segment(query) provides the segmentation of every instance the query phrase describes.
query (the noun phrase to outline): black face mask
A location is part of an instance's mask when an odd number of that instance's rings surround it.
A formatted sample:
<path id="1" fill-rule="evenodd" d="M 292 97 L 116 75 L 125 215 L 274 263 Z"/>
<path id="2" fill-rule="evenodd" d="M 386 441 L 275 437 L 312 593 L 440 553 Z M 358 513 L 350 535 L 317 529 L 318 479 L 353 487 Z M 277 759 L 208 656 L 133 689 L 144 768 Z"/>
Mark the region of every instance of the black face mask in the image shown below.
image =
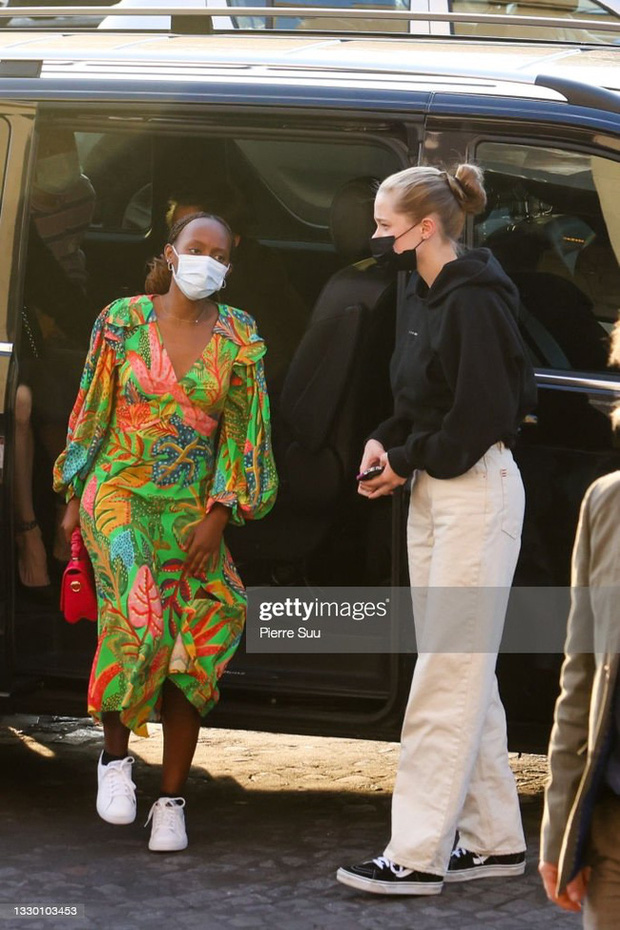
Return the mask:
<path id="1" fill-rule="evenodd" d="M 396 253 L 393 248 L 396 241 L 417 226 L 417 223 L 396 237 L 392 236 L 374 237 L 370 239 L 370 246 L 371 254 L 379 266 L 388 267 L 396 271 L 402 270 L 409 271 L 416 271 L 417 263 L 416 251 L 420 243 L 413 248 L 400 253 Z"/>

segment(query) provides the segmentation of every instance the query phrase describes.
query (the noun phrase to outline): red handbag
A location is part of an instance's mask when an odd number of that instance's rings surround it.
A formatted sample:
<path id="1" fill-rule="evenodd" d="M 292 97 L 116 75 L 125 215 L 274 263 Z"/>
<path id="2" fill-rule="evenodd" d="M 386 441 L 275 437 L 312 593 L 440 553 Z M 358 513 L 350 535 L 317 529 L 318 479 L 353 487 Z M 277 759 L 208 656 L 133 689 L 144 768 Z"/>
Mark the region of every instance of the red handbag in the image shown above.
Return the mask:
<path id="1" fill-rule="evenodd" d="M 76 527 L 72 533 L 71 542 L 71 558 L 63 573 L 61 589 L 60 607 L 65 619 L 70 623 L 75 623 L 82 619 L 97 621 L 97 602 L 93 568 L 81 535 L 80 528 Z"/>

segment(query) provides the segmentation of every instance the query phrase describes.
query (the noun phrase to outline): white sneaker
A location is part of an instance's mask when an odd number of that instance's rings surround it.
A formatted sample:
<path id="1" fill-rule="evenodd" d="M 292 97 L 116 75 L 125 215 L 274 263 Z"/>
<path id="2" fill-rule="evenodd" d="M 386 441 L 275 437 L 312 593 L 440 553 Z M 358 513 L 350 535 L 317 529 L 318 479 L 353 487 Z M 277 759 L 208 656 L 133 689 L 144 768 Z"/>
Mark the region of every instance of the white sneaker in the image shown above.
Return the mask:
<path id="1" fill-rule="evenodd" d="M 136 816 L 136 808 L 135 785 L 131 778 L 132 766 L 135 758 L 128 756 L 121 760 L 113 761 L 105 765 L 101 761 L 103 752 L 98 763 L 98 790 L 96 806 L 97 812 L 101 818 L 110 823 L 119 825 L 132 823 Z"/>
<path id="2" fill-rule="evenodd" d="M 145 826 L 152 820 L 152 827 L 148 848 L 152 851 L 179 851 L 185 849 L 188 844 L 184 813 L 185 800 L 181 798 L 160 797 L 152 806 L 148 817 Z"/>

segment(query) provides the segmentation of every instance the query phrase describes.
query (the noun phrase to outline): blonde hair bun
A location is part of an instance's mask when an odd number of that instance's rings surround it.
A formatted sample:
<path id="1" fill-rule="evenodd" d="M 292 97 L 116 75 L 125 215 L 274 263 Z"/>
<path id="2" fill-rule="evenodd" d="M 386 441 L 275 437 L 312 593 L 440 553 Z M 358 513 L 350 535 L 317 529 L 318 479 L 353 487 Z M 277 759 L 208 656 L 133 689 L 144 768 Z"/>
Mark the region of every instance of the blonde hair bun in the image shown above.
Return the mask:
<path id="1" fill-rule="evenodd" d="M 448 174 L 450 186 L 465 213 L 475 215 L 483 211 L 486 205 L 487 199 L 483 184 L 483 172 L 478 166 L 471 164 L 459 164 L 453 177 Z"/>

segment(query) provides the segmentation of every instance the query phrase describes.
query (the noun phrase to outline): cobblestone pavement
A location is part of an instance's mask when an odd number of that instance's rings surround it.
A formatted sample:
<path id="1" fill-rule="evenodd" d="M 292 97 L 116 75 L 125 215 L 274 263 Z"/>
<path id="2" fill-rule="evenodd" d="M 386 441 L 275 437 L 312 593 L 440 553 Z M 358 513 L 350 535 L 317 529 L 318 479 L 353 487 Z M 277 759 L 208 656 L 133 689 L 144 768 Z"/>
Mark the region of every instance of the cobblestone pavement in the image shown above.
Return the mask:
<path id="1" fill-rule="evenodd" d="M 98 820 L 94 808 L 95 767 L 102 734 L 86 720 L 29 717 L 0 720 L 0 906 L 26 904 L 83 904 L 84 917 L 32 919 L 0 918 L 0 930 L 64 930 L 71 927 L 140 930 L 169 927 L 208 930 L 336 930 L 536 930 L 581 927 L 578 916 L 562 913 L 546 902 L 536 872 L 542 784 L 547 760 L 539 756 L 513 757 L 529 843 L 527 875 L 513 880 L 496 879 L 446 886 L 440 897 L 415 899 L 360 895 L 334 881 L 336 867 L 380 853 L 387 838 L 390 795 L 398 753 L 396 744 L 279 735 L 212 729 L 203 732 L 187 792 L 189 849 L 179 854 L 152 854 L 146 848 L 148 833 L 143 826 L 151 802 L 157 797 L 161 734 L 157 726 L 148 740 L 132 739 L 131 749 L 137 760 L 133 775 L 138 784 L 139 816 L 132 826 L 115 827 Z"/>

